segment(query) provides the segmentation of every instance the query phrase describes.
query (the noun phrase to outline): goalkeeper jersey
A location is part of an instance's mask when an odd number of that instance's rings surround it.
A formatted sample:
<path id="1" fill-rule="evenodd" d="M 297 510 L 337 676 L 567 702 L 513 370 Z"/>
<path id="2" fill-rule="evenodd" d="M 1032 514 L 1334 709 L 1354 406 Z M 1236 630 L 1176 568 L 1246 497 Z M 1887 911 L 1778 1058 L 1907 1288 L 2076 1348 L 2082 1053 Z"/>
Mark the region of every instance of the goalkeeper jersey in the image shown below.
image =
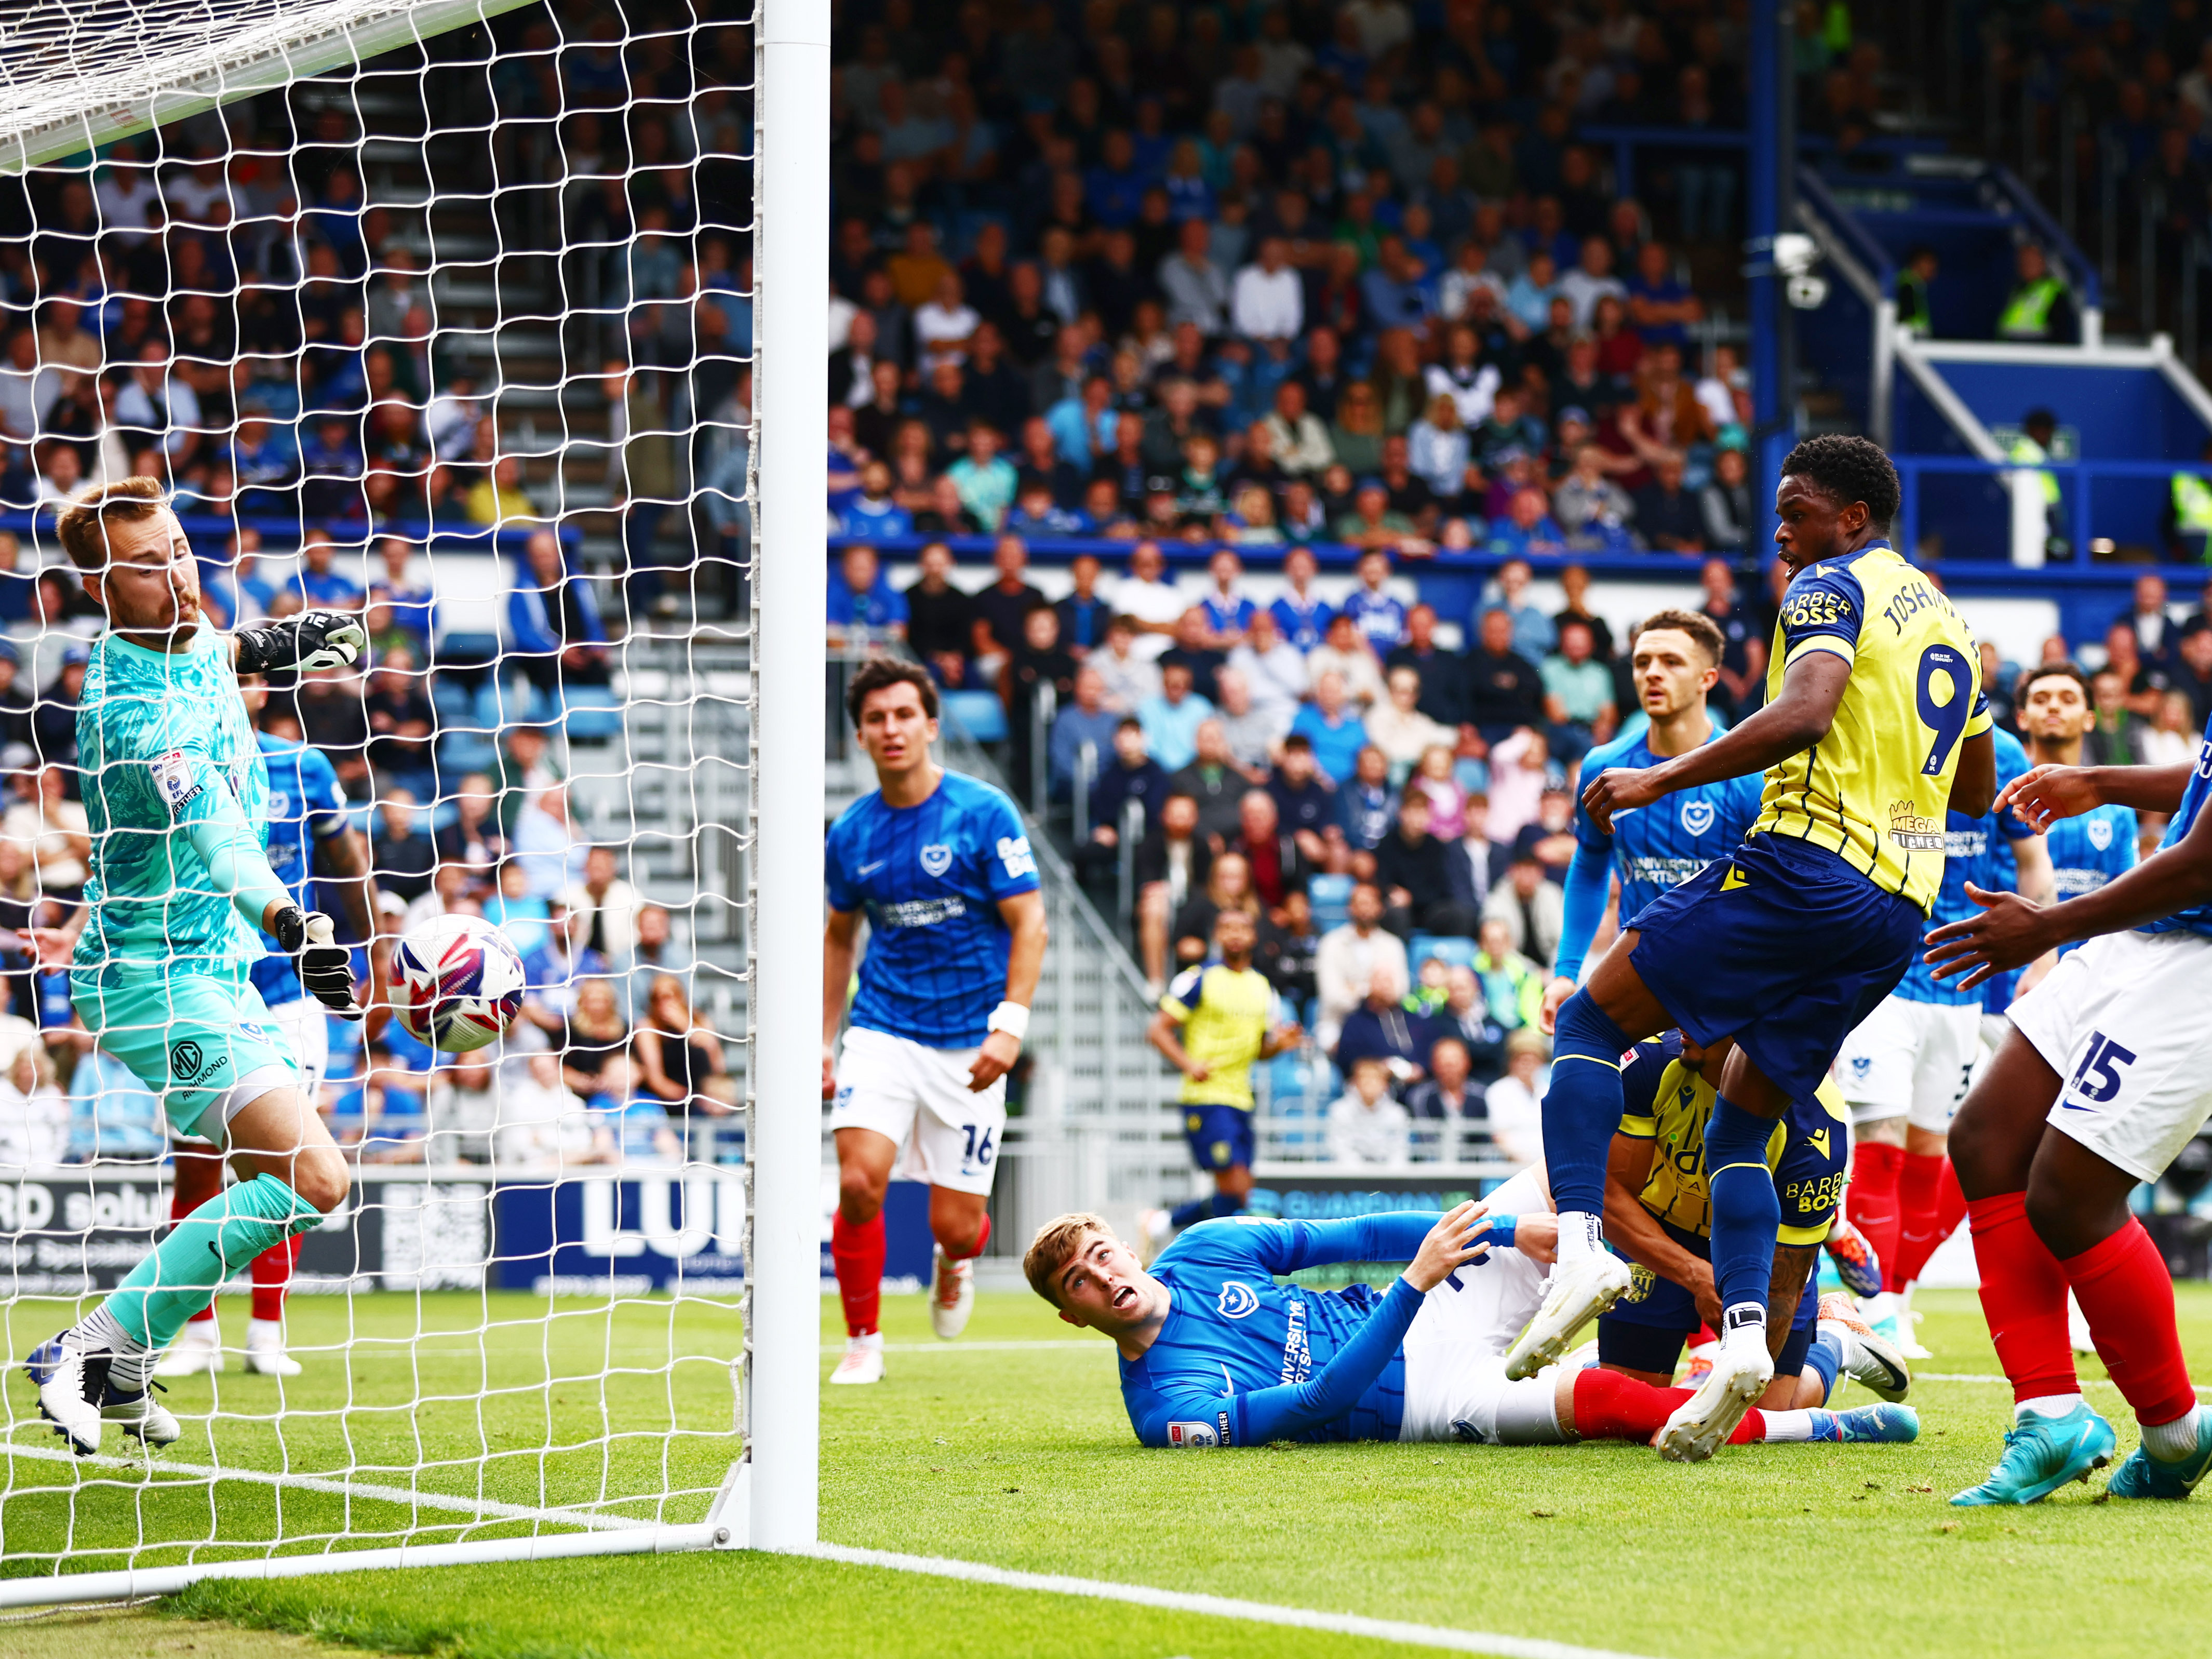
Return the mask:
<path id="1" fill-rule="evenodd" d="M 74 966 L 79 974 L 251 963 L 264 954 L 259 933 L 245 921 L 191 838 L 214 835 L 246 873 L 264 877 L 268 774 L 232 667 L 229 637 L 203 625 L 188 650 L 173 653 L 148 650 L 110 632 L 93 646 L 77 714 L 76 733 L 93 857 L 85 893 L 91 912 L 76 946 Z"/>

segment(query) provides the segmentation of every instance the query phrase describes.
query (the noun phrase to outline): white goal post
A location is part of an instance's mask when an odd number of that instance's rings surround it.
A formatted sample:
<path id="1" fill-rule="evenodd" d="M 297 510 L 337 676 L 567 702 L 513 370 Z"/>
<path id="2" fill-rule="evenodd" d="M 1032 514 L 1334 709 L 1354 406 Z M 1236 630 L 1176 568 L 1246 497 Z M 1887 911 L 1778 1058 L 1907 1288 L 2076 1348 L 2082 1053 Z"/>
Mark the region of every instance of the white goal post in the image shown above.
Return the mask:
<path id="1" fill-rule="evenodd" d="M 300 1441 L 288 1443 L 286 1395 L 273 1389 L 273 1447 L 250 1440 L 218 1392 L 198 1456 L 67 1458 L 23 1411 L 21 1324 L 0 1299 L 9 1399 L 0 1435 L 0 1515 L 17 1516 L 15 1471 L 46 1468 L 70 1507 L 50 1561 L 17 1539 L 0 1539 L 0 1608 L 167 1594 L 197 1580 L 703 1548 L 805 1549 L 817 1542 L 821 1287 L 820 1013 L 825 704 L 823 414 L 828 379 L 830 0 L 752 0 L 752 213 L 724 203 L 752 251 L 751 317 L 750 424 L 738 561 L 750 574 L 750 625 L 726 627 L 713 645 L 746 651 L 741 672 L 690 636 L 660 635 L 651 654 L 631 653 L 613 746 L 639 774 L 659 768 L 724 816 L 694 817 L 688 852 L 701 876 L 694 906 L 741 915 L 743 1022 L 741 1304 L 720 1299 L 724 1284 L 665 1303 L 612 1276 L 586 1334 L 606 1346 L 595 1376 L 562 1371 L 554 1347 L 562 1285 L 550 1252 L 542 1323 L 515 1340 L 544 1347 L 542 1374 L 502 1379 L 496 1340 L 514 1334 L 495 1311 L 434 1330 L 441 1358 L 482 1378 L 471 1431 L 466 1395 L 432 1385 L 403 1338 L 362 1336 L 363 1354 L 417 1378 L 403 1407 L 363 1406 L 346 1376 L 342 1404 L 300 1408 Z M 0 15 L 0 182 L 129 137 L 498 18 L 531 0 L 35 0 Z M 585 1172 L 623 1248 L 679 1252 L 730 1237 L 738 1172 L 696 1163 L 688 1144 L 681 1170 L 646 1179 L 641 1221 L 623 1170 Z M 360 1413 L 411 1410 L 459 1417 L 479 1452 L 403 1466 L 362 1455 L 354 1443 Z M 652 1435 L 696 1449 L 732 1429 L 727 1394 L 717 1425 L 703 1427 L 698 1378 L 716 1352 L 736 1388 L 735 1461 L 717 1489 L 652 1455 Z M 561 436 L 550 448 L 513 451 L 551 466 L 558 504 L 546 516 L 568 532 L 565 394 L 600 369 L 570 370 L 565 269 L 553 330 Z M 716 701 L 741 717 L 744 755 L 690 753 L 675 739 L 645 760 L 638 728 L 707 732 L 700 710 Z M 433 1232 L 432 1211 L 458 1187 L 428 1170 L 390 1181 L 385 1231 Z M 79 1498 L 105 1504 L 137 1529 L 82 1566 L 76 1522 Z M 563 1381 L 599 1389 L 599 1432 L 564 1441 L 553 1419 Z M 504 1449 L 486 1411 L 546 1401 L 543 1441 Z M 275 1510 L 274 1533 L 227 1535 L 222 1511 L 233 1493 Z M 163 1531 L 161 1496 L 188 1487 L 204 1496 L 200 1531 Z M 0 1170 L 0 1272 L 31 1208 Z M 291 1498 L 340 1499 L 342 1518 L 284 1530 Z M 672 451 L 704 443 L 709 411 L 692 404 L 670 435 Z M 717 491 L 683 470 L 669 508 L 689 516 Z M 344 1304 L 345 1336 L 316 1362 L 354 1370 L 356 1318 Z M 735 802 L 696 781 L 717 765 L 745 773 Z M 687 1349 L 677 1336 L 688 1307 L 723 1323 Z M 490 201 L 495 310 L 507 254 Z M 412 1330 L 418 1343 L 433 1327 L 417 1294 Z M 624 439 L 610 425 L 610 471 L 622 463 Z M 478 1282 L 489 1291 L 500 1261 L 485 1255 Z M 634 802 L 629 851 L 645 856 Z M 490 683 L 497 702 L 506 665 L 493 660 Z M 538 1491 L 518 1499 L 499 1472 Z M 735 849 L 715 865 L 706 842 Z"/>

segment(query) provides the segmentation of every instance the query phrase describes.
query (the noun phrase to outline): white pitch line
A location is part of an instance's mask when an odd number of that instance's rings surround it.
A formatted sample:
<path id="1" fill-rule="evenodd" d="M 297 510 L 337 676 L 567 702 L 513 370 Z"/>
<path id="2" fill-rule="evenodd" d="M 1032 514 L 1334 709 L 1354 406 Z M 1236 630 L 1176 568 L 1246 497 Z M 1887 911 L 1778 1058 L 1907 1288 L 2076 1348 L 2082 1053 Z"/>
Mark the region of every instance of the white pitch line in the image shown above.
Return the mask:
<path id="1" fill-rule="evenodd" d="M 1084 1340 L 992 1340 L 921 1343 L 885 1343 L 884 1352 L 890 1353 L 929 1353 L 956 1354 L 963 1352 L 1060 1351 L 1088 1350 L 1103 1354 L 1111 1351 L 1110 1345 L 1097 1339 Z M 842 1356 L 846 1350 L 843 1345 L 823 1344 L 818 1351 L 823 1357 Z"/>
<path id="2" fill-rule="evenodd" d="M 161 1461 L 150 1462 L 106 1455 L 79 1457 L 63 1448 L 31 1447 L 11 1443 L 0 1445 L 0 1455 L 123 1471 L 148 1475 L 179 1475 L 202 1480 L 246 1482 L 469 1515 L 495 1520 L 540 1521 L 598 1530 L 629 1529 L 659 1525 L 656 1522 L 556 1508 L 538 1508 L 491 1500 L 420 1492 L 404 1488 L 296 1474 Z"/>
<path id="3" fill-rule="evenodd" d="M 2009 1379 L 2001 1374 L 1943 1373 L 1920 1371 L 1914 1373 L 1915 1380 L 1990 1384 L 2008 1384 Z M 2109 1379 L 2091 1378 L 2087 1380 L 2092 1386 L 2118 1387 Z M 2212 1394 L 2212 1384 L 2192 1385 L 2197 1394 Z"/>
<path id="4" fill-rule="evenodd" d="M 952 1559 L 870 1550 L 823 1543 L 784 1552 L 811 1558 L 1025 1590 L 1126 1602 L 1164 1610 L 1334 1633 L 1447 1650 L 1497 1656 L 1498 1659 L 1638 1659 L 1637 1656 L 1540 1638 L 1454 1629 L 1346 1613 L 1336 1613 L 1213 1595 L 1051 1574 L 1034 1573 Z"/>

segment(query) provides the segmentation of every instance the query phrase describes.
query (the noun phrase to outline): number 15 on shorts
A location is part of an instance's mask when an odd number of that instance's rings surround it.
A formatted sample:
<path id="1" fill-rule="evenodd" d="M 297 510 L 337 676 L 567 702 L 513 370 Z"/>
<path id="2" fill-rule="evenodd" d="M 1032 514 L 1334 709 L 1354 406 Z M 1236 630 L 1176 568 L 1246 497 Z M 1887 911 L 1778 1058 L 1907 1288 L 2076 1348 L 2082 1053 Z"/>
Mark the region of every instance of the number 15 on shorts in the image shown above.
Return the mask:
<path id="1" fill-rule="evenodd" d="M 2124 1084 L 2119 1072 L 2136 1060 L 2138 1055 L 2097 1031 L 2093 1033 L 2081 1060 L 2068 1085 L 2069 1093 L 2078 1093 L 2083 1100 L 2100 1105 L 2115 1099 Z"/>

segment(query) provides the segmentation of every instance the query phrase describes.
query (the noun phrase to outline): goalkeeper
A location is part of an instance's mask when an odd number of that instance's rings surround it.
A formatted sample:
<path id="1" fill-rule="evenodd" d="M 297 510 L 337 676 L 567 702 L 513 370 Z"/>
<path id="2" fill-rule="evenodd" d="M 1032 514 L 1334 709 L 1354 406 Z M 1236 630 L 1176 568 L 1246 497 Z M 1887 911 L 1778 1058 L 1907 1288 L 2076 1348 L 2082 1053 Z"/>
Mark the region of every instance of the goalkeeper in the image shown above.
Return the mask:
<path id="1" fill-rule="evenodd" d="M 240 1179 L 186 1216 L 94 1310 L 40 1351 L 39 1407 L 76 1452 L 96 1453 L 106 1421 L 151 1446 L 176 1439 L 178 1422 L 146 1392 L 150 1367 L 192 1314 L 264 1250 L 310 1228 L 345 1199 L 350 1180 L 343 1160 L 302 1089 L 299 1064 L 250 979 L 264 931 L 296 959 L 301 983 L 325 1006 L 357 1019 L 349 959 L 327 915 L 303 911 L 271 870 L 264 852 L 269 776 L 238 688 L 238 674 L 350 664 L 367 643 L 359 622 L 343 613 L 313 610 L 268 627 L 222 635 L 203 618 L 194 554 L 157 483 L 134 477 L 85 492 L 60 514 L 57 534 L 110 626 L 94 647 L 77 715 L 77 743 L 93 853 L 71 976 L 72 1004 L 98 1042 L 161 1097 L 174 1132 L 221 1144 Z"/>

